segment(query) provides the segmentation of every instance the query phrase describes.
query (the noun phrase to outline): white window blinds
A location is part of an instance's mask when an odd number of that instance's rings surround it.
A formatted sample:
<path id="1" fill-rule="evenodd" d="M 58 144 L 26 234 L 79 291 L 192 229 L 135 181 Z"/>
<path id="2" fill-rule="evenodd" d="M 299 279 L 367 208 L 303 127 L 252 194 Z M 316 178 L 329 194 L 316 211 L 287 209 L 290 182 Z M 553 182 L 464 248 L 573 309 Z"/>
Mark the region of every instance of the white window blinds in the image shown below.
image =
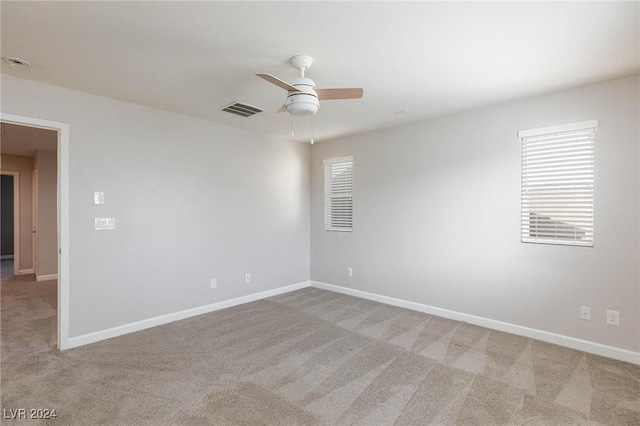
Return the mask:
<path id="1" fill-rule="evenodd" d="M 593 246 L 594 222 L 594 137 L 597 120 L 590 121 L 518 132 L 522 142 L 521 230 L 521 242 L 534 243 L 585 246 Z"/>
<path id="2" fill-rule="evenodd" d="M 340 158 L 323 160 L 325 176 L 325 230 L 332 231 L 352 231 L 353 223 L 353 200 L 352 196 L 353 186 L 353 157 L 344 157 Z"/>

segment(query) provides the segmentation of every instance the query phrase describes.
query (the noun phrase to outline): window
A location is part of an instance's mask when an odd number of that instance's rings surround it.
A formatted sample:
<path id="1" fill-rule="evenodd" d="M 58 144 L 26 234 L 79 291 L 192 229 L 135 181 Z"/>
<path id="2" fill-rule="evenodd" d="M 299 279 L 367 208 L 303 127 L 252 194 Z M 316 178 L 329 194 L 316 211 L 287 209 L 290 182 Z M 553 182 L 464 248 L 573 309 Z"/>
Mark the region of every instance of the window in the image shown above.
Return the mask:
<path id="1" fill-rule="evenodd" d="M 597 119 L 584 122 L 520 131 L 518 135 L 522 142 L 521 230 L 521 241 L 528 243 L 556 244 L 593 247 L 594 189 L 594 134 L 598 124 Z"/>
<path id="2" fill-rule="evenodd" d="M 325 176 L 325 230 L 330 231 L 342 231 L 351 232 L 353 224 L 353 201 L 352 197 L 353 181 L 353 157 L 344 157 L 340 158 L 323 160 Z"/>

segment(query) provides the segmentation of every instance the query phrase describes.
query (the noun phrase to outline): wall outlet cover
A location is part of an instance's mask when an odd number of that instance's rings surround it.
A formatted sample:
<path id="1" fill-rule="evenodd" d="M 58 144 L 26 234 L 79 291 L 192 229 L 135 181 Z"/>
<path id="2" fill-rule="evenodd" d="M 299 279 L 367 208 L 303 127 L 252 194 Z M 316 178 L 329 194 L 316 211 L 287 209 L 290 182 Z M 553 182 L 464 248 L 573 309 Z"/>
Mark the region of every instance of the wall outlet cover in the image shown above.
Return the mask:
<path id="1" fill-rule="evenodd" d="M 620 315 L 619 311 L 610 310 L 606 310 L 606 322 L 608 325 L 619 326 L 620 324 Z"/>
<path id="2" fill-rule="evenodd" d="M 580 312 L 580 318 L 583 320 L 591 320 L 591 309 L 590 307 L 582 306 Z"/>
<path id="3" fill-rule="evenodd" d="M 94 229 L 97 230 L 112 230 L 116 228 L 115 218 L 100 218 L 96 217 L 94 221 Z"/>

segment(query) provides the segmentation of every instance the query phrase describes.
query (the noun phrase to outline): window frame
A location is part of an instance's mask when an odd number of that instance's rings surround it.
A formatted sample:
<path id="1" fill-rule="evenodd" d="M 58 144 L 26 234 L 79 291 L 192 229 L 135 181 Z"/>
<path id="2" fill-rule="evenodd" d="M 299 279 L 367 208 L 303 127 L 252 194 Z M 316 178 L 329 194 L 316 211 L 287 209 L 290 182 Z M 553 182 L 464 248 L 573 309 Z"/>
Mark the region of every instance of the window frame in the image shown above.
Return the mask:
<path id="1" fill-rule="evenodd" d="M 323 170 L 324 180 L 323 184 L 324 190 L 324 227 L 325 231 L 345 232 L 353 232 L 354 212 L 353 194 L 354 172 L 354 156 L 346 156 L 344 157 L 332 158 L 323 160 Z M 330 190 L 330 183 L 331 178 L 330 174 L 334 165 L 343 165 L 350 162 L 350 191 L 336 194 Z M 348 219 L 350 226 L 338 227 L 332 225 L 331 205 L 330 200 L 334 198 L 348 198 L 350 203 L 350 209 L 351 213 Z"/>
<path id="2" fill-rule="evenodd" d="M 593 248 L 595 243 L 595 191 L 596 135 L 599 121 L 597 119 L 518 131 L 521 147 L 521 198 L 520 235 L 521 243 L 530 244 L 555 245 Z M 527 183 L 527 179 L 541 185 L 537 189 L 543 191 L 543 198 L 548 197 L 558 200 L 558 204 L 552 204 L 543 199 L 544 204 L 551 204 L 545 213 L 549 215 L 538 222 L 534 220 L 536 227 L 541 223 L 548 226 L 541 232 L 539 227 L 535 236 L 531 235 L 533 197 L 527 194 L 532 188 L 531 183 Z M 568 158 L 566 161 L 558 158 L 565 154 L 559 154 L 557 150 L 575 150 L 577 156 L 590 155 L 587 166 L 576 165 L 576 158 Z M 527 160 L 525 154 L 532 155 L 530 145 L 527 151 L 526 143 L 550 144 L 557 141 L 558 145 L 537 149 L 546 151 L 538 154 L 542 157 Z M 566 178 L 574 178 L 576 182 L 566 190 L 567 195 L 559 196 L 552 192 L 557 189 L 554 184 L 561 187 Z M 577 230 L 580 223 L 585 223 L 583 231 L 587 239 L 577 238 L 577 231 L 572 239 L 565 229 L 572 226 Z M 581 132 L 593 132 L 583 141 L 566 142 L 558 139 L 569 137 Z M 579 192 L 586 189 L 590 189 L 585 196 Z M 543 235 L 544 231 L 548 234 L 555 233 L 555 236 Z M 548 138 L 547 142 L 536 138 Z M 550 215 L 558 214 L 555 219 Z M 586 183 L 579 180 L 584 180 L 586 175 Z M 570 146 L 573 143 L 579 147 Z M 564 164 L 557 164 L 562 160 Z M 572 212 L 576 216 L 569 216 Z"/>

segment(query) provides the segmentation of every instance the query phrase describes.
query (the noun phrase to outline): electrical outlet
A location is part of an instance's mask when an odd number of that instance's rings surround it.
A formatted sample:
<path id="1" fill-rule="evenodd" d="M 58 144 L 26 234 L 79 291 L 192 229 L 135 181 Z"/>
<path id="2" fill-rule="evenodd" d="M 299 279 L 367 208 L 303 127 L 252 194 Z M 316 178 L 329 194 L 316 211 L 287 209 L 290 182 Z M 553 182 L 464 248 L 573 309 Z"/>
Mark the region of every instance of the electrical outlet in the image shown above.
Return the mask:
<path id="1" fill-rule="evenodd" d="M 215 279 L 211 279 L 210 286 L 211 289 L 216 289 L 217 287 L 217 279 L 213 278 Z"/>
<path id="2" fill-rule="evenodd" d="M 583 320 L 591 320 L 591 309 L 590 307 L 582 306 L 580 312 L 580 318 Z"/>
<path id="3" fill-rule="evenodd" d="M 352 267 L 347 267 L 347 275 L 348 277 L 352 277 L 353 276 L 353 272 Z"/>
<path id="4" fill-rule="evenodd" d="M 620 324 L 620 315 L 619 311 L 609 310 L 606 311 L 607 317 L 606 322 L 608 325 L 619 326 Z"/>
<path id="5" fill-rule="evenodd" d="M 245 283 L 249 283 L 251 280 L 251 275 L 250 273 L 246 273 L 245 276 Z"/>

